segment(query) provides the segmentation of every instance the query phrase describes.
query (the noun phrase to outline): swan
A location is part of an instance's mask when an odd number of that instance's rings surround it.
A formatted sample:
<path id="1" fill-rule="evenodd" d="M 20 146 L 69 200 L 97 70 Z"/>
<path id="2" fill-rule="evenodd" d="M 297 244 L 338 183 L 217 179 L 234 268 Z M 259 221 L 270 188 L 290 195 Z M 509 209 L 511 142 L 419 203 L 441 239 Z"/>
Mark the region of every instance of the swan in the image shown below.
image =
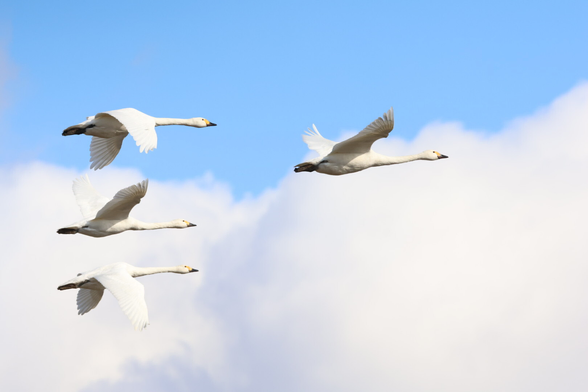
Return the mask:
<path id="1" fill-rule="evenodd" d="M 93 270 L 83 273 L 59 286 L 57 290 L 79 289 L 77 296 L 78 315 L 83 315 L 96 307 L 102 298 L 105 289 L 107 289 L 114 295 L 123 311 L 130 320 L 136 330 L 141 330 L 149 324 L 147 307 L 144 296 L 144 286 L 132 278 L 159 273 L 174 273 L 185 274 L 199 271 L 185 265 L 181 265 L 173 267 L 154 267 L 146 268 L 136 267 L 123 262 L 119 262 L 97 268 Z"/>
<path id="2" fill-rule="evenodd" d="M 200 128 L 218 125 L 200 117 L 187 119 L 159 118 L 152 117 L 133 108 L 126 108 L 117 110 L 102 112 L 88 118 L 84 122 L 67 128 L 63 131 L 62 136 L 78 135 L 82 134 L 93 136 L 90 147 L 90 155 L 91 169 L 98 170 L 110 164 L 115 158 L 119 152 L 124 138 L 130 133 L 141 151 L 147 153 L 157 147 L 157 136 L 155 126 L 172 125 L 185 125 Z"/>
<path id="3" fill-rule="evenodd" d="M 338 143 L 324 138 L 313 123 L 314 131 L 309 129 L 302 138 L 309 148 L 318 152 L 320 156 L 309 161 L 296 165 L 294 171 L 299 173 L 304 171 L 311 172 L 315 171 L 331 175 L 342 175 L 357 172 L 371 167 L 396 164 L 418 160 L 437 160 L 449 157 L 431 149 L 418 154 L 399 157 L 390 157 L 379 154 L 371 150 L 371 146 L 376 140 L 387 137 L 394 126 L 394 115 L 392 107 L 383 116 L 375 120 L 355 136 Z"/>
<path id="4" fill-rule="evenodd" d="M 78 233 L 94 237 L 103 237 L 123 232 L 129 230 L 152 230 L 166 228 L 184 228 L 197 226 L 187 221 L 179 219 L 161 223 L 145 223 L 133 218 L 129 217 L 130 210 L 141 201 L 147 192 L 148 180 L 125 188 L 117 192 L 113 199 L 109 199 L 99 194 L 91 184 L 89 179 L 87 175 L 74 180 L 73 190 L 84 219 L 78 222 L 58 230 L 57 234 L 74 234 Z"/>

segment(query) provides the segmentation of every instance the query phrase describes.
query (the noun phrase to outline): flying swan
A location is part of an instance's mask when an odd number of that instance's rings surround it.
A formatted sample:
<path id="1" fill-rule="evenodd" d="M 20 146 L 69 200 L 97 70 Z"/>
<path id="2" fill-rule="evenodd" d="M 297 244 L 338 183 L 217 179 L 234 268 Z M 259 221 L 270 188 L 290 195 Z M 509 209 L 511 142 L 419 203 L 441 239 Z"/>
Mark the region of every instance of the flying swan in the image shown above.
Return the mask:
<path id="1" fill-rule="evenodd" d="M 78 274 L 76 278 L 70 280 L 59 286 L 57 290 L 79 289 L 77 296 L 78 315 L 83 315 L 96 307 L 102 298 L 105 289 L 107 289 L 114 295 L 123 311 L 130 320 L 135 330 L 141 330 L 149 324 L 147 307 L 144 296 L 144 286 L 132 278 L 159 273 L 172 273 L 185 274 L 199 271 L 185 265 L 170 267 L 154 267 L 146 268 L 136 267 L 123 262 L 110 264 L 84 273 Z"/>
<path id="2" fill-rule="evenodd" d="M 167 228 L 184 228 L 197 226 L 187 221 L 179 219 L 161 223 L 148 223 L 142 222 L 129 216 L 131 209 L 140 202 L 147 192 L 148 180 L 125 188 L 117 192 L 113 199 L 109 199 L 99 194 L 91 184 L 87 175 L 74 180 L 73 190 L 84 219 L 78 222 L 58 230 L 57 234 L 74 234 L 78 233 L 94 237 L 103 237 L 123 232 L 129 230 L 151 230 Z"/>
<path id="3" fill-rule="evenodd" d="M 323 138 L 313 123 L 314 132 L 310 129 L 301 137 L 310 149 L 317 151 L 320 155 L 319 157 L 295 166 L 294 172 L 312 171 L 332 175 L 339 175 L 357 172 L 370 167 L 396 164 L 418 160 L 437 160 L 449 157 L 431 149 L 418 154 L 399 157 L 390 157 L 379 154 L 371 150 L 371 146 L 376 140 L 388 137 L 394 126 L 394 116 L 393 109 L 391 109 L 381 117 L 377 119 L 356 135 L 339 143 Z"/>
<path id="4" fill-rule="evenodd" d="M 119 152 L 124 138 L 130 133 L 141 151 L 147 153 L 157 147 L 157 136 L 155 126 L 172 125 L 185 125 L 200 128 L 217 125 L 201 117 L 187 119 L 159 118 L 152 117 L 133 108 L 127 108 L 112 111 L 102 112 L 90 117 L 82 123 L 68 127 L 61 134 L 65 136 L 85 134 L 93 137 L 90 146 L 90 155 L 91 169 L 98 170 L 110 164 L 115 158 Z"/>

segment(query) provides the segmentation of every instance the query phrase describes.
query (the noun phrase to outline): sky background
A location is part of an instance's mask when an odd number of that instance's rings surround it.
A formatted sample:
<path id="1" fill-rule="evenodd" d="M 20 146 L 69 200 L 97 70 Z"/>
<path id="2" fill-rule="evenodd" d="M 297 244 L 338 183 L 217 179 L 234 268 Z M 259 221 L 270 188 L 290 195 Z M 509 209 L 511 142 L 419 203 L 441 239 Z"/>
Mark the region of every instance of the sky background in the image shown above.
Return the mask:
<path id="1" fill-rule="evenodd" d="M 94 7 L 77 2 L 36 2 L 24 4 L 8 1 L 0 5 L 2 41 L 9 70 L 3 124 L 2 162 L 7 164 L 38 159 L 82 170 L 87 168 L 89 137 L 62 138 L 61 130 L 99 112 L 131 106 L 156 117 L 205 117 L 218 124 L 218 128 L 201 130 L 181 127 L 159 128 L 159 148 L 146 156 L 137 154 L 135 145 L 128 139 L 114 165 L 140 168 L 151 178 L 180 180 L 209 173 L 230 185 L 238 198 L 249 192 L 256 194 L 277 184 L 305 154 L 306 146 L 300 142 L 300 133 L 314 123 L 326 138 L 337 139 L 342 131 L 359 130 L 393 106 L 396 114 L 395 136 L 411 140 L 423 126 L 434 121 L 459 121 L 471 129 L 495 133 L 513 118 L 532 112 L 587 77 L 588 52 L 583 49 L 588 32 L 583 16 L 588 13 L 587 2 L 409 2 L 333 2 L 299 1 L 276 4 L 265 2 L 102 2 Z"/>
<path id="2" fill-rule="evenodd" d="M 0 311 L 2 315 L 0 390 L 117 391 L 137 390 L 218 391 L 583 391 L 587 389 L 588 324 L 586 244 L 588 144 L 588 31 L 586 2 L 371 2 L 123 2 L 102 2 L 93 6 L 77 2 L 1 2 L 0 6 L 0 180 L 2 213 L 0 277 Z M 314 123 L 325 137 L 336 140 L 358 131 L 389 109 L 395 107 L 395 131 L 373 149 L 387 155 L 406 155 L 434 148 L 451 158 L 438 162 L 420 162 L 374 169 L 342 177 L 292 172 L 293 166 L 312 156 L 299 136 Z M 103 239 L 55 234 L 56 229 L 81 218 L 71 190 L 72 179 L 86 173 L 101 194 L 111 197 L 120 189 L 149 177 L 149 192 L 131 215 L 146 222 L 182 218 L 197 224 L 196 229 L 125 233 Z M 82 317 L 76 315 L 75 291 L 58 292 L 55 287 L 80 273 L 117 260 L 140 266 L 190 265 L 201 272 L 188 275 L 165 274 L 143 278 L 151 325 L 136 333 L 109 292 L 97 308 Z M 128 137 L 115 161 L 103 170 L 89 172 L 89 136 L 61 137 L 62 130 L 96 113 L 130 106 L 157 117 L 205 117 L 219 126 L 203 129 L 175 126 L 158 128 L 158 148 L 146 155 Z"/>

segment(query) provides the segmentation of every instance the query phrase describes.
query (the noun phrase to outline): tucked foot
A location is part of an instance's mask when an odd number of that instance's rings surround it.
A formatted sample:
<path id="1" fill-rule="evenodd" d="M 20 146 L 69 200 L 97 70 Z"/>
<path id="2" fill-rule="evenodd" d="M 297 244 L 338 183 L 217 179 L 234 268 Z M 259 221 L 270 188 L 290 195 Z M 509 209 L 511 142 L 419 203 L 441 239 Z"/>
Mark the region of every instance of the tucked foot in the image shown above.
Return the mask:
<path id="1" fill-rule="evenodd" d="M 301 172 L 305 171 L 310 172 L 316 171 L 317 167 L 317 165 L 307 162 L 303 163 L 302 163 L 295 166 L 294 171 L 297 172 Z"/>
<path id="2" fill-rule="evenodd" d="M 77 234 L 79 230 L 78 228 L 60 228 L 62 229 L 58 229 L 57 232 L 59 234 Z"/>
<path id="3" fill-rule="evenodd" d="M 80 128 L 70 127 L 63 131 L 62 136 L 77 135 L 84 134 L 85 132 L 85 128 Z"/>
<path id="4" fill-rule="evenodd" d="M 76 284 L 72 283 L 64 285 L 58 287 L 58 290 L 77 289 Z"/>
<path id="5" fill-rule="evenodd" d="M 71 126 L 67 128 L 63 131 L 62 136 L 76 135 L 85 134 L 87 129 L 89 128 L 93 128 L 96 124 L 92 124 L 86 127 L 81 127 L 78 125 Z"/>

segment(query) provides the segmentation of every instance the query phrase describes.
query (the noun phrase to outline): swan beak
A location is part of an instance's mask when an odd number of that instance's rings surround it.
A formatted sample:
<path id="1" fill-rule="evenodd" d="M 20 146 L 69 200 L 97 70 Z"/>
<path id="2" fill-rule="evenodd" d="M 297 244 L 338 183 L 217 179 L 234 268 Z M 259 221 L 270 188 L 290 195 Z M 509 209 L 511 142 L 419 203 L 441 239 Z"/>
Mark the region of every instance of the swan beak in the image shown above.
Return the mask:
<path id="1" fill-rule="evenodd" d="M 197 225 L 189 222 L 188 221 L 188 226 L 186 227 L 194 227 Z"/>
<path id="2" fill-rule="evenodd" d="M 439 155 L 438 159 L 441 159 L 448 158 L 448 156 L 442 154 L 440 155 Z"/>
<path id="3" fill-rule="evenodd" d="M 192 268 L 189 272 L 189 273 L 198 272 L 198 271 L 199 270 L 195 269 Z"/>
<path id="4" fill-rule="evenodd" d="M 207 128 L 209 126 L 217 126 L 217 124 L 210 122 L 207 124 Z"/>

